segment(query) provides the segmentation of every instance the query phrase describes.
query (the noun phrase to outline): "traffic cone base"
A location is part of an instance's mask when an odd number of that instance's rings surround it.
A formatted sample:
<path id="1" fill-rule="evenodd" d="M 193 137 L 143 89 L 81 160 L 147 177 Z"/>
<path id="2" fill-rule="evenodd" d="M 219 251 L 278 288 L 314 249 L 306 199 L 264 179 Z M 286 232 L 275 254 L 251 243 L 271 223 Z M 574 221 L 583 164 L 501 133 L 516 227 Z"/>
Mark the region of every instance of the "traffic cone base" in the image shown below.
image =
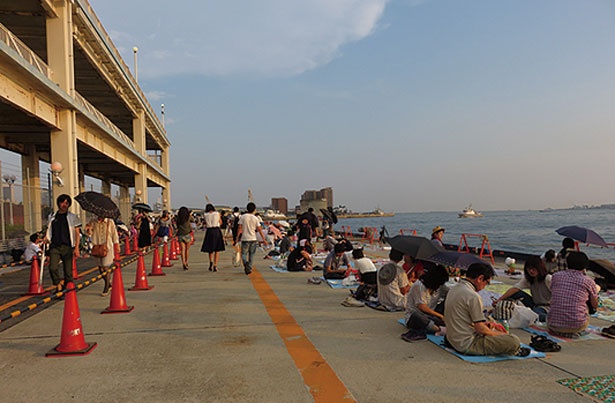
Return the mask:
<path id="1" fill-rule="evenodd" d="M 93 351 L 97 347 L 97 343 L 96 342 L 92 343 L 87 343 L 87 347 L 85 349 L 74 351 L 68 351 L 66 352 L 58 351 L 59 345 L 45 354 L 46 357 L 57 357 L 78 356 L 82 356 L 87 355 Z"/>
<path id="2" fill-rule="evenodd" d="M 121 313 L 127 313 L 131 312 L 134 308 L 134 306 L 127 306 L 125 297 L 124 288 L 122 277 L 121 270 L 117 262 L 116 263 L 116 269 L 113 273 L 112 287 L 111 289 L 110 306 L 100 313 L 102 314 Z"/>
<path id="3" fill-rule="evenodd" d="M 97 343 L 86 343 L 84 337 L 77 298 L 74 283 L 68 282 L 66 288 L 62 323 L 61 338 L 60 343 L 46 354 L 46 357 L 55 357 L 81 355 L 88 355 L 97 345 Z"/>
<path id="4" fill-rule="evenodd" d="M 134 310 L 134 306 L 127 306 L 126 308 L 120 309 L 112 309 L 111 307 L 107 307 L 104 311 L 101 312 L 101 314 L 105 314 L 122 313 L 128 313 Z"/>
<path id="5" fill-rule="evenodd" d="M 154 288 L 154 286 L 141 287 L 137 288 L 137 286 L 133 286 L 133 287 L 128 289 L 128 291 L 146 291 L 150 290 Z"/>

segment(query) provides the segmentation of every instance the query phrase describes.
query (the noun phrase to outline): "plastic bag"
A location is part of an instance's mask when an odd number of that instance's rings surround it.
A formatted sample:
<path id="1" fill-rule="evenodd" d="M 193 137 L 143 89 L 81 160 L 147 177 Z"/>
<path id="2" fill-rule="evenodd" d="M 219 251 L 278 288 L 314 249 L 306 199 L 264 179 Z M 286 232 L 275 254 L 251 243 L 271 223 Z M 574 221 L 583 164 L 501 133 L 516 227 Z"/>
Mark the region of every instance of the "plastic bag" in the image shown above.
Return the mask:
<path id="1" fill-rule="evenodd" d="M 512 314 L 509 320 L 509 324 L 510 328 L 522 328 L 530 326 L 535 323 L 540 316 L 531 309 L 523 305 L 515 304 Z"/>

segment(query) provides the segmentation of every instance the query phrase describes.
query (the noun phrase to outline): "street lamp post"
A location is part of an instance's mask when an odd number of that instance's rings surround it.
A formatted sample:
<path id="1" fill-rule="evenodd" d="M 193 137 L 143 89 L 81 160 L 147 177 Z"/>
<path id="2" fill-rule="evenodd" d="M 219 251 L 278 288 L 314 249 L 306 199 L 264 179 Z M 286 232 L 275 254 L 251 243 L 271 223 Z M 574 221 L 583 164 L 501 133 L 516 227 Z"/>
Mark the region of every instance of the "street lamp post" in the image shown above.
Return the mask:
<path id="1" fill-rule="evenodd" d="M 136 47 L 133 47 L 134 66 L 135 81 L 139 82 L 138 81 L 138 65 L 137 61 L 138 47 L 134 46 Z"/>
<path id="2" fill-rule="evenodd" d="M 9 188 L 9 215 L 10 225 L 13 226 L 14 224 L 13 203 L 13 184 L 14 184 L 16 180 L 16 176 L 14 175 L 4 175 L 3 177 L 4 181 L 8 184 Z"/>

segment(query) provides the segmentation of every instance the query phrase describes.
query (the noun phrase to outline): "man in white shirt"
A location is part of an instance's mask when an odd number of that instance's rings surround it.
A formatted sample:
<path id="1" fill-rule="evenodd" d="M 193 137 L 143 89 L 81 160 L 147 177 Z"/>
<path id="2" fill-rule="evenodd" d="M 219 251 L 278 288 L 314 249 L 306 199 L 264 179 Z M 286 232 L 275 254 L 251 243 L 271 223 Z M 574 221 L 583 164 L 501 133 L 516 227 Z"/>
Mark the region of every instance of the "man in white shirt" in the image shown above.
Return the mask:
<path id="1" fill-rule="evenodd" d="M 238 231 L 237 240 L 241 240 L 241 255 L 245 274 L 248 275 L 252 272 L 252 262 L 257 246 L 257 238 L 256 233 L 258 232 L 265 246 L 267 246 L 267 241 L 262 230 L 260 218 L 254 215 L 256 208 L 255 203 L 251 202 L 247 204 L 247 213 L 241 215 L 238 224 Z"/>
<path id="2" fill-rule="evenodd" d="M 24 252 L 24 258 L 27 263 L 31 262 L 34 256 L 38 256 L 41 252 L 41 249 L 39 245 L 40 239 L 39 233 L 35 233 L 30 235 L 30 242 L 27 246 Z"/>

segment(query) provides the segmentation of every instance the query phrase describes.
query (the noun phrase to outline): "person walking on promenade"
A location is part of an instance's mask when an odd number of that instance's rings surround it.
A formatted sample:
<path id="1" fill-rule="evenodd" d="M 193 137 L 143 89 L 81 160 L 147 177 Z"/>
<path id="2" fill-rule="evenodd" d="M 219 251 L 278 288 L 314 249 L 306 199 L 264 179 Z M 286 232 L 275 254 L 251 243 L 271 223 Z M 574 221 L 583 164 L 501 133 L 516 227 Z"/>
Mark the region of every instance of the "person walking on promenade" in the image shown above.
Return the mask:
<path id="1" fill-rule="evenodd" d="M 232 243 L 234 251 L 232 262 L 233 266 L 239 266 L 241 263 L 241 248 L 238 237 L 239 223 L 239 219 L 241 215 L 238 207 L 235 206 L 229 220 L 229 227 L 231 232 L 232 238 Z"/>
<path id="2" fill-rule="evenodd" d="M 238 232 L 236 240 L 241 242 L 241 255 L 245 274 L 248 275 L 252 272 L 253 266 L 252 262 L 257 246 L 257 238 L 256 233 L 258 232 L 263 240 L 265 246 L 267 246 L 267 241 L 260 224 L 260 219 L 254 214 L 256 207 L 252 201 L 247 204 L 247 213 L 241 215 L 238 224 Z"/>
<path id="3" fill-rule="evenodd" d="M 72 204 L 72 200 L 70 196 L 66 194 L 61 194 L 56 201 L 58 211 L 50 215 L 45 239 L 50 243 L 49 252 L 49 270 L 52 281 L 58 292 L 62 290 L 62 287 L 69 282 L 73 282 L 72 271 L 73 259 L 79 256 L 79 246 L 81 222 L 78 216 L 68 211 Z M 64 281 L 60 280 L 58 267 L 60 259 L 62 260 L 64 273 Z"/>
<path id="4" fill-rule="evenodd" d="M 147 211 L 142 209 L 143 210 L 139 210 L 139 214 L 135 218 L 136 227 L 138 232 L 138 247 L 141 251 L 151 246 L 152 240 L 151 234 L 150 221 L 148 216 Z"/>
<path id="5" fill-rule="evenodd" d="M 172 222 L 171 217 L 168 211 L 164 210 L 161 217 L 157 220 L 157 225 L 155 236 L 157 239 L 157 241 L 162 241 L 163 243 L 167 243 L 170 232 L 170 227 Z"/>
<path id="6" fill-rule="evenodd" d="M 205 208 L 204 223 L 206 230 L 205 237 L 201 248 L 201 252 L 205 252 L 209 254 L 209 271 L 218 272 L 217 267 L 219 256 L 219 252 L 225 250 L 224 242 L 222 232 L 220 228 L 221 222 L 220 214 L 216 211 L 214 206 L 210 203 L 208 203 Z"/>
<path id="7" fill-rule="evenodd" d="M 94 256 L 96 259 L 98 268 L 100 273 L 104 273 L 113 266 L 115 254 L 119 254 L 119 236 L 114 222 L 111 218 L 98 217 L 98 218 L 90 222 L 91 228 L 91 240 L 93 245 L 105 245 L 107 250 L 106 256 Z M 103 275 L 104 285 L 101 295 L 106 297 L 109 293 L 110 289 L 109 273 Z"/>
<path id="8" fill-rule="evenodd" d="M 177 214 L 177 236 L 179 240 L 180 244 L 180 252 L 182 264 L 184 270 L 188 270 L 189 250 L 192 240 L 192 234 L 193 232 L 190 217 L 191 217 L 190 212 L 187 207 L 183 206 L 179 210 Z"/>

